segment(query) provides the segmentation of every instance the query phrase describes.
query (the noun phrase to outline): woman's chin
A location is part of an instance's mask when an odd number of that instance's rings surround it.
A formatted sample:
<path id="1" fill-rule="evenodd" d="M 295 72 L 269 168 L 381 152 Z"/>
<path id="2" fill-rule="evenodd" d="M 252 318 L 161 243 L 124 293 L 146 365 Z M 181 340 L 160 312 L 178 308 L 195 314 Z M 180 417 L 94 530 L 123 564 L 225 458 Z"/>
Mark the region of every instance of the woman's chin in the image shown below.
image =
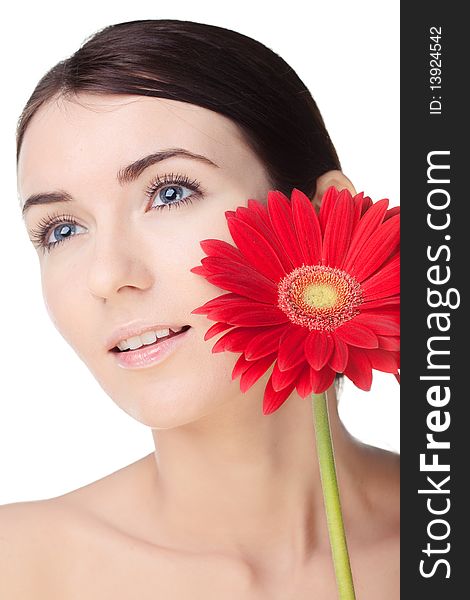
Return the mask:
<path id="1" fill-rule="evenodd" d="M 183 397 L 179 397 L 173 389 L 169 394 L 155 392 L 155 395 L 149 398 L 134 399 L 131 403 L 127 397 L 122 403 L 114 395 L 113 399 L 120 408 L 137 421 L 153 429 L 160 430 L 170 429 L 186 425 L 196 421 L 211 412 L 212 408 L 201 398 L 200 403 L 193 395 L 186 393 Z"/>

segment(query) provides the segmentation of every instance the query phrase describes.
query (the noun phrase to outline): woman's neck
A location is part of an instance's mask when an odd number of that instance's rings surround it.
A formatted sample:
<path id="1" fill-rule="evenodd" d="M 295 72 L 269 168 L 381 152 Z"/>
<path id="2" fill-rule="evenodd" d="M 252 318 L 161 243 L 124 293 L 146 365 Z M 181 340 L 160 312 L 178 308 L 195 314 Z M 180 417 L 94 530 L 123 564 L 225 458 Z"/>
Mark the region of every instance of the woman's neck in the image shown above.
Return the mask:
<path id="1" fill-rule="evenodd" d="M 171 544 L 188 550 L 217 552 L 250 561 L 261 555 L 267 559 L 288 556 L 290 561 L 303 562 L 317 549 L 326 550 L 329 546 L 315 443 L 312 415 L 311 396 L 302 399 L 295 393 L 274 413 L 263 416 L 261 399 L 264 388 L 261 380 L 246 393 L 230 399 L 215 412 L 189 424 L 166 430 L 152 430 L 155 444 L 155 467 L 157 474 L 156 514 L 165 536 Z M 330 419 L 344 516 L 347 523 L 349 513 L 354 512 L 360 494 L 359 475 L 362 466 L 362 448 L 343 426 L 338 416 L 336 395 L 332 385 L 328 393 Z"/>

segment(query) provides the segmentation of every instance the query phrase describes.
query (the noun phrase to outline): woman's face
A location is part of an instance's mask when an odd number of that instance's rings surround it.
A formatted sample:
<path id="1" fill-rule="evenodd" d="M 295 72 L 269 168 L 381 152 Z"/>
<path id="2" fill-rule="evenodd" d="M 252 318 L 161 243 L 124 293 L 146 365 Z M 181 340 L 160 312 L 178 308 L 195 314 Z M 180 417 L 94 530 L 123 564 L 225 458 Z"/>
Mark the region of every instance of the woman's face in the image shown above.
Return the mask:
<path id="1" fill-rule="evenodd" d="M 26 130 L 18 165 L 18 187 L 22 204 L 32 195 L 54 192 L 71 196 L 72 200 L 31 204 L 24 215 L 29 236 L 51 217 L 59 217 L 46 227 L 43 242 L 51 245 L 48 250 L 37 246 L 45 305 L 57 329 L 85 363 L 109 396 L 124 410 L 138 420 L 154 428 L 167 428 L 187 423 L 209 413 L 240 394 L 238 380 L 231 381 L 231 371 L 239 355 L 229 352 L 212 354 L 211 348 L 219 336 L 204 342 L 203 335 L 214 322 L 201 315 L 191 315 L 192 309 L 225 292 L 190 271 L 205 255 L 198 242 L 212 237 L 232 243 L 224 212 L 246 204 L 249 197 L 264 201 L 270 186 L 263 165 L 243 139 L 237 126 L 224 116 L 192 104 L 158 98 L 81 94 L 76 101 L 52 101 L 37 112 Z M 116 353 L 108 350 L 108 341 L 120 326 L 133 325 L 191 325 L 185 340 L 159 363 L 138 369 L 119 366 Z M 125 167 L 148 155 L 178 148 L 205 157 L 208 161 L 176 156 L 151 164 L 124 182 Z M 145 194 L 155 177 L 166 178 L 150 195 Z"/>

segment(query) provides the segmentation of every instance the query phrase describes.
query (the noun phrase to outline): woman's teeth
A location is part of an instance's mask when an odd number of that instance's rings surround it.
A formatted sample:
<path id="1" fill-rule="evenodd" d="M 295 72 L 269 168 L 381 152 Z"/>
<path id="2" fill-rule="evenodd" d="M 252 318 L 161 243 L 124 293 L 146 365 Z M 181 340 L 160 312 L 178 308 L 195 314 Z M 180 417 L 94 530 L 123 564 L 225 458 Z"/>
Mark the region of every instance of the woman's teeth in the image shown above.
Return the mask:
<path id="1" fill-rule="evenodd" d="M 135 336 L 121 341 L 116 347 L 121 351 L 134 350 L 143 346 L 152 344 L 161 339 L 170 337 L 181 331 L 183 327 L 176 328 L 164 329 L 146 332 L 138 336 Z"/>

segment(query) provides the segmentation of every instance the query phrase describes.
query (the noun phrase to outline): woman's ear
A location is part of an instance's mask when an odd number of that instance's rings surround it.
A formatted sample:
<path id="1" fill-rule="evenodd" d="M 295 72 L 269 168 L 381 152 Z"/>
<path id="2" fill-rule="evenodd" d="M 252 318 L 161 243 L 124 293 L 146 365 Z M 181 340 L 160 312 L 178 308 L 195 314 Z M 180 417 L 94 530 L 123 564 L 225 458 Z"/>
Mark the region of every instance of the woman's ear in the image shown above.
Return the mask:
<path id="1" fill-rule="evenodd" d="M 350 191 L 353 196 L 357 194 L 356 190 L 350 180 L 339 170 L 331 170 L 326 172 L 317 178 L 317 182 L 316 191 L 312 201 L 315 206 L 320 207 L 322 198 L 325 192 L 330 186 L 334 186 L 339 190 L 346 188 Z"/>

